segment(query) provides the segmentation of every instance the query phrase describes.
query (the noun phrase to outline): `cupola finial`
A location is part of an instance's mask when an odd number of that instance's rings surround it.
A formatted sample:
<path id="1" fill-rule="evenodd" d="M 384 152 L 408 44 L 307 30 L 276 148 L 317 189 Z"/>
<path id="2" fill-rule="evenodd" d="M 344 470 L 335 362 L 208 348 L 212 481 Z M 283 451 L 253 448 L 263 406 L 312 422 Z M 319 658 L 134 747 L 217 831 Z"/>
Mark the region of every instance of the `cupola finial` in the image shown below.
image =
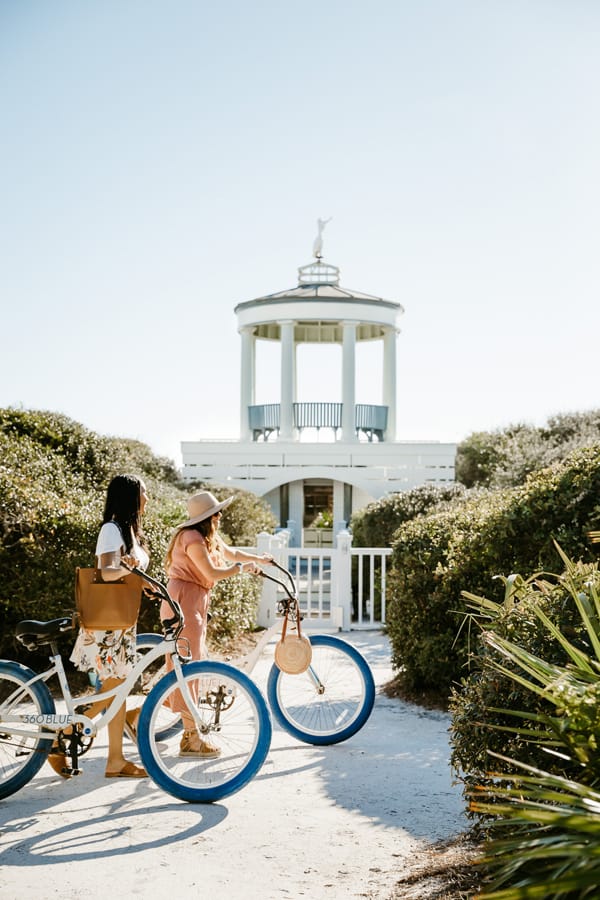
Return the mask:
<path id="1" fill-rule="evenodd" d="M 332 217 L 325 219 L 317 218 L 318 233 L 313 245 L 313 256 L 320 261 L 323 257 L 323 239 L 322 237 L 325 226 L 330 222 Z"/>

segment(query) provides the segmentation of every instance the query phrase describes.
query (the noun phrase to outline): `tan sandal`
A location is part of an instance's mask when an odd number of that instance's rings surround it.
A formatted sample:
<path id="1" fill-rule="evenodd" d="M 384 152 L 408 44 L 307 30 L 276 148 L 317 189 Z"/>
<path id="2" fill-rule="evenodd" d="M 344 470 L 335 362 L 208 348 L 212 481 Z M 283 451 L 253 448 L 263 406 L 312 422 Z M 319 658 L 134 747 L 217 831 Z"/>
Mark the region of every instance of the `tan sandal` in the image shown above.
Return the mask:
<path id="1" fill-rule="evenodd" d="M 201 738 L 198 732 L 194 731 L 184 731 L 180 744 L 179 757 L 192 757 L 208 759 L 220 757 L 222 751 L 217 747 L 209 743 Z"/>
<path id="2" fill-rule="evenodd" d="M 143 778 L 148 777 L 146 770 L 142 767 L 136 765 L 129 761 L 117 772 L 105 772 L 105 778 Z"/>

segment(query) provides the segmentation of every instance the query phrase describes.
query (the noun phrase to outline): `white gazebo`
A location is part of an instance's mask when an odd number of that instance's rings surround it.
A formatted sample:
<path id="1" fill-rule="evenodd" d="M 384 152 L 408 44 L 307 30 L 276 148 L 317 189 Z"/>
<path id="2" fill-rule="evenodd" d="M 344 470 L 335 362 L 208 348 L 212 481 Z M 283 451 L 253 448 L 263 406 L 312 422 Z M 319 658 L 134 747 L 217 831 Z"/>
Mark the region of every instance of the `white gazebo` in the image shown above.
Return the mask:
<path id="1" fill-rule="evenodd" d="M 402 304 L 340 286 L 339 269 L 322 261 L 323 220 L 318 220 L 319 230 L 313 249 L 313 262 L 300 268 L 296 287 L 237 304 L 235 311 L 241 344 L 240 442 L 200 440 L 181 443 L 185 479 L 242 487 L 265 497 L 282 525 L 290 530 L 294 544 L 333 540 L 335 533 L 345 527 L 353 511 L 389 492 L 407 490 L 425 483 L 446 483 L 454 481 L 455 444 L 435 442 L 397 442 L 397 340 Z M 296 379 L 297 347 L 304 343 L 341 345 L 341 397 L 328 397 L 325 383 L 322 399 L 308 403 L 298 403 Z M 379 341 L 382 349 L 381 405 L 356 404 L 357 384 L 356 346 L 363 341 Z M 256 360 L 261 341 L 279 341 L 281 353 L 279 403 L 260 403 L 256 386 Z M 332 521 L 332 528 L 313 529 L 314 519 Z M 315 428 L 318 441 L 305 440 Z M 320 440 L 324 429 L 330 441 Z"/>

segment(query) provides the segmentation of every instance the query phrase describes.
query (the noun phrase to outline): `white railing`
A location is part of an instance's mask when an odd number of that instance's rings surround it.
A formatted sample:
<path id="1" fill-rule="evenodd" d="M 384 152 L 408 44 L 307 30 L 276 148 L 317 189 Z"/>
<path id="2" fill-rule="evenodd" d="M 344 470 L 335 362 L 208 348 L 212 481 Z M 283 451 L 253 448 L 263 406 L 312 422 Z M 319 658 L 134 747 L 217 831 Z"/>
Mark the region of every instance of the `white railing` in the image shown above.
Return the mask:
<path id="1" fill-rule="evenodd" d="M 289 533 L 284 530 L 276 535 L 262 534 L 257 537 L 258 552 L 272 553 L 278 561 L 292 572 L 297 585 L 300 608 L 304 616 L 304 628 L 344 630 L 367 628 L 379 628 L 385 626 L 388 558 L 392 552 L 390 548 L 351 548 L 351 535 L 347 532 L 338 533 L 335 548 L 299 547 L 288 547 Z M 258 615 L 258 624 L 268 628 L 275 621 L 278 587 L 265 579 Z"/>
<path id="2" fill-rule="evenodd" d="M 357 584 L 355 609 L 354 614 L 356 627 L 383 625 L 386 620 L 386 598 L 387 564 L 388 558 L 391 554 L 391 548 L 352 548 L 351 555 L 356 561 L 356 580 Z"/>

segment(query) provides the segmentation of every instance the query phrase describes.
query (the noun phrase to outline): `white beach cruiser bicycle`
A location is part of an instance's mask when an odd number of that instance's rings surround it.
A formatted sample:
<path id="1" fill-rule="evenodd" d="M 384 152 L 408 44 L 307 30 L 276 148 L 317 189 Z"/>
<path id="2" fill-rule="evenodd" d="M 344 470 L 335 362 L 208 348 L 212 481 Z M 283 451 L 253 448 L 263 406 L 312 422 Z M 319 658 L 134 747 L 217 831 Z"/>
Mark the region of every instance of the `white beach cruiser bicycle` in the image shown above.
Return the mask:
<path id="1" fill-rule="evenodd" d="M 181 609 L 160 582 L 138 569 L 130 569 L 147 581 L 155 598 L 168 601 L 174 615 L 162 623 L 164 634 L 138 634 L 139 661 L 118 689 L 73 698 L 57 643 L 59 636 L 75 627 L 71 616 L 45 622 L 26 620 L 17 625 L 15 636 L 27 649 L 50 646 L 50 669 L 39 674 L 19 662 L 0 660 L 0 799 L 13 794 L 30 781 L 43 765 L 55 740 L 68 759 L 69 774 L 80 775 L 79 760 L 90 749 L 97 734 L 113 717 L 140 679 L 148 693 L 142 705 L 136 733 L 140 757 L 151 779 L 169 794 L 189 802 L 215 802 L 243 788 L 261 768 L 269 750 L 272 734 L 271 715 L 262 693 L 245 671 L 227 663 L 209 660 L 189 662 L 185 640 L 180 637 L 184 622 Z M 367 722 L 374 703 L 375 687 L 370 667 L 360 653 L 345 641 L 331 635 L 314 635 L 309 638 L 313 657 L 304 673 L 290 676 L 273 663 L 267 682 L 267 695 L 278 724 L 301 741 L 316 744 L 331 744 L 348 739 Z M 179 690 L 201 735 L 208 736 L 221 752 L 213 760 L 179 756 L 181 717 L 171 711 L 171 698 Z M 299 631 L 300 616 L 295 585 L 290 572 L 273 562 L 287 577 L 286 582 L 262 572 L 281 587 L 285 596 L 277 603 L 280 614 Z M 279 624 L 266 631 L 245 666 L 249 672 Z M 55 674 L 66 712 L 57 712 L 55 702 L 46 684 Z M 84 714 L 97 700 L 115 700 L 96 720 Z M 171 657 L 174 669 L 165 675 L 164 664 L 166 655 Z"/>

